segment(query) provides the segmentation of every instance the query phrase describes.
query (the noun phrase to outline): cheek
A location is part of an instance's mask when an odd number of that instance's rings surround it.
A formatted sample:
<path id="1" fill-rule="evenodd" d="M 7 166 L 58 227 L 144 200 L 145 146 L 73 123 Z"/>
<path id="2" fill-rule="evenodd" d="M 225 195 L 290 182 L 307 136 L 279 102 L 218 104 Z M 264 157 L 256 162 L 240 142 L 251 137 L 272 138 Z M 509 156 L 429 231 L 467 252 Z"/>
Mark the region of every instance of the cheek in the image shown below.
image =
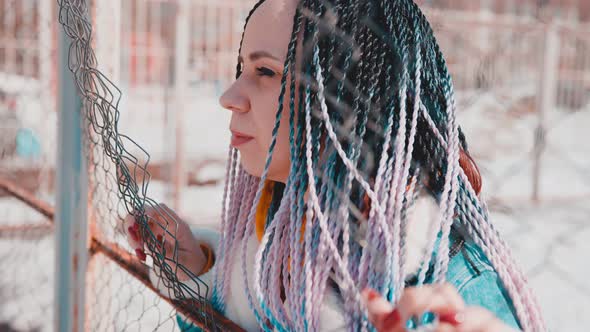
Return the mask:
<path id="1" fill-rule="evenodd" d="M 289 117 L 287 112 L 283 113 L 277 135 L 273 155 L 268 174 L 269 178 L 273 180 L 285 183 L 287 180 L 290 168 L 290 144 L 289 137 L 290 139 Z M 267 151 L 269 150 L 265 150 L 265 156 Z"/>
<path id="2" fill-rule="evenodd" d="M 276 120 L 276 114 L 279 106 L 278 99 L 280 92 L 280 81 L 273 84 L 261 89 L 260 97 L 257 100 L 257 105 L 253 105 L 253 116 L 254 116 L 257 128 L 257 135 L 260 139 L 259 144 L 264 153 L 268 152 L 272 138 L 272 134 Z M 286 112 L 282 112 L 284 117 Z M 288 107 L 288 101 L 285 106 Z"/>
<path id="3" fill-rule="evenodd" d="M 271 108 L 272 112 L 264 112 L 260 117 L 257 122 L 258 132 L 260 139 L 258 143 L 263 153 L 267 153 L 271 143 L 272 139 L 272 133 L 275 125 L 276 113 L 276 108 Z"/>
<path id="4" fill-rule="evenodd" d="M 283 102 L 283 111 L 279 128 L 277 135 L 277 141 L 275 154 L 278 167 L 282 168 L 286 167 L 288 172 L 290 157 L 290 140 L 291 136 L 290 121 L 290 96 L 289 91 L 287 91 Z"/>
<path id="5" fill-rule="evenodd" d="M 261 87 L 256 98 L 251 97 L 252 106 L 251 111 L 252 119 L 256 128 L 257 144 L 255 148 L 248 151 L 243 151 L 244 163 L 247 163 L 253 170 L 256 169 L 256 173 L 261 173 L 272 141 L 272 134 L 276 120 L 276 114 L 278 109 L 279 103 L 278 99 L 280 94 L 280 78 L 274 84 Z M 289 87 L 290 77 L 287 77 L 287 87 L 283 101 L 283 109 L 275 146 L 273 154 L 273 160 L 270 166 L 269 174 L 274 180 L 284 181 L 290 169 L 290 128 L 289 124 L 290 112 L 289 106 L 290 102 L 290 94 Z M 297 93 L 295 93 L 295 105 L 297 105 Z"/>
<path id="6" fill-rule="evenodd" d="M 272 162 L 269 171 L 269 177 L 274 180 L 285 182 L 288 175 L 290 167 L 290 127 L 289 122 L 290 114 L 289 103 L 290 97 L 288 89 L 283 100 L 283 109 L 274 149 Z M 274 128 L 276 119 L 276 113 L 278 109 L 278 97 L 281 91 L 278 91 L 272 101 L 272 107 L 265 107 L 264 117 L 259 119 L 259 123 L 264 127 L 264 140 L 261 146 L 261 155 L 265 157 L 272 141 L 272 132 Z"/>

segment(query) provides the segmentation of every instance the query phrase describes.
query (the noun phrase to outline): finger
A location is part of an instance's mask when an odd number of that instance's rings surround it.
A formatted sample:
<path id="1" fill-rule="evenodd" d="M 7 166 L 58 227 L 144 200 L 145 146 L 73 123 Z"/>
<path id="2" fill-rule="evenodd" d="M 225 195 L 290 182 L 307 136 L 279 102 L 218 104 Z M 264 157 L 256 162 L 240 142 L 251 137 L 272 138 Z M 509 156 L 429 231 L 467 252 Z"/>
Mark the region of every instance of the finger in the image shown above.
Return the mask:
<path id="1" fill-rule="evenodd" d="M 179 262 L 178 255 L 181 254 L 177 251 L 175 251 L 175 247 L 174 242 L 168 241 L 162 241 L 162 236 L 158 234 L 156 242 L 156 247 L 150 249 L 148 253 L 149 255 L 153 256 L 155 262 L 158 263 L 158 261 L 165 260 L 168 264 Z"/>
<path id="2" fill-rule="evenodd" d="M 170 240 L 175 240 L 179 232 L 188 231 L 184 229 L 180 229 L 183 225 L 182 220 L 175 211 L 171 209 L 166 205 L 162 203 L 160 206 L 162 209 L 162 213 L 166 220 L 167 229 L 166 230 L 167 235 L 173 238 Z"/>
<path id="3" fill-rule="evenodd" d="M 146 236 L 153 240 L 157 239 L 159 235 L 164 238 L 170 234 L 167 230 L 169 223 L 170 225 L 169 217 L 167 218 L 163 208 L 158 205 L 152 206 L 145 206 L 143 215 L 145 216 L 141 222 L 141 224 L 147 226 L 147 229 L 143 230 Z"/>
<path id="4" fill-rule="evenodd" d="M 139 229 L 139 225 L 137 224 L 133 215 L 129 215 L 125 217 L 123 224 L 124 224 L 126 237 L 129 244 L 133 249 L 143 248 L 143 241 L 142 241 Z"/>
<path id="5" fill-rule="evenodd" d="M 455 312 L 448 312 L 446 313 L 439 313 L 437 319 L 434 323 L 436 332 L 458 332 L 463 331 L 461 328 L 461 319 L 462 315 Z"/>
<path id="6" fill-rule="evenodd" d="M 196 253 L 189 251 L 187 251 L 180 246 L 180 244 L 176 238 L 172 236 L 164 230 L 160 229 L 159 231 L 154 232 L 155 236 L 155 240 L 152 245 L 149 246 L 149 253 L 151 254 L 160 253 L 170 263 L 176 263 L 183 260 L 188 255 L 193 255 Z"/>
<path id="7" fill-rule="evenodd" d="M 364 301 L 367 306 L 369 317 L 369 321 L 371 322 L 378 332 L 400 332 L 404 331 L 404 327 L 401 323 L 401 318 L 398 311 L 393 308 L 392 304 L 385 299 L 373 289 L 365 289 L 361 294 Z"/>
<path id="8" fill-rule="evenodd" d="M 395 309 L 384 315 L 379 317 L 377 322 L 375 326 L 379 332 L 406 332 L 406 321 L 403 321 L 399 312 L 399 310 Z"/>
<path id="9" fill-rule="evenodd" d="M 148 229 L 142 228 L 142 223 L 138 219 L 138 215 L 134 215 L 130 214 L 125 217 L 123 223 L 127 240 L 136 255 L 140 260 L 145 261 L 147 256 L 144 249 L 146 242 L 150 243 L 148 252 L 161 248 L 161 246 L 164 241 L 166 234 L 165 228 L 160 225 L 167 223 L 158 220 L 165 220 L 161 216 L 164 210 L 161 208 L 149 206 L 145 206 L 143 214 L 147 222 Z M 174 242 L 170 238 L 167 242 Z M 172 250 L 168 248 L 167 252 L 172 252 Z M 153 238 L 156 240 L 154 244 Z"/>
<path id="10" fill-rule="evenodd" d="M 163 203 L 160 204 L 160 206 L 165 212 L 171 220 L 177 222 L 181 219 L 176 212 Z"/>
<path id="11" fill-rule="evenodd" d="M 372 289 L 365 289 L 361 294 L 363 300 L 367 306 L 368 312 L 370 316 L 376 316 L 386 314 L 393 310 L 393 305 L 383 298 L 379 293 Z"/>
<path id="12" fill-rule="evenodd" d="M 173 240 L 171 241 L 163 241 L 165 242 L 160 241 L 160 243 L 159 248 L 162 253 L 164 253 L 167 258 L 172 260 L 176 262 L 176 261 L 180 260 L 180 255 L 182 254 L 181 249 L 177 246 L 177 242 Z"/>
<path id="13" fill-rule="evenodd" d="M 436 327 L 434 331 L 439 332 L 463 332 L 460 327 L 450 324 L 443 323 L 439 323 Z"/>
<path id="14" fill-rule="evenodd" d="M 165 241 L 173 241 L 177 237 L 177 233 L 178 217 L 174 212 L 163 204 L 158 204 L 154 206 L 150 206 L 146 207 L 147 223 L 148 226 L 154 235 L 154 236 L 161 235 L 163 236 Z"/>
<path id="15" fill-rule="evenodd" d="M 463 300 L 454 287 L 449 284 L 439 284 L 437 285 L 426 285 L 418 287 L 414 287 L 406 288 L 403 293 L 397 307 L 400 312 L 402 320 L 404 322 L 414 317 L 422 317 L 423 313 L 430 312 L 437 314 L 447 314 L 451 312 L 457 312 L 463 309 L 465 305 Z"/>
<path id="16" fill-rule="evenodd" d="M 484 308 L 474 306 L 466 308 L 457 314 L 455 320 L 459 322 L 457 326 L 457 331 L 466 332 L 515 332 L 516 330 L 505 324 L 492 313 Z M 450 325 L 442 323 L 441 325 Z"/>
<path id="17" fill-rule="evenodd" d="M 150 206 L 145 206 L 142 214 L 139 213 L 134 216 L 130 215 L 126 217 L 126 225 L 130 224 L 132 225 L 127 227 L 128 237 L 129 243 L 133 248 L 137 256 L 140 260 L 145 261 L 147 256 L 145 248 L 147 243 L 148 252 L 151 252 L 157 248 L 158 242 L 153 241 L 159 237 L 162 238 L 164 231 L 156 220 L 158 213 L 154 207 Z"/>
<path id="18" fill-rule="evenodd" d="M 150 215 L 161 225 L 163 226 L 176 225 L 180 219 L 176 213 L 171 209 L 162 203 L 163 204 L 157 204 L 154 206 L 149 206 L 146 211 L 150 210 Z"/>

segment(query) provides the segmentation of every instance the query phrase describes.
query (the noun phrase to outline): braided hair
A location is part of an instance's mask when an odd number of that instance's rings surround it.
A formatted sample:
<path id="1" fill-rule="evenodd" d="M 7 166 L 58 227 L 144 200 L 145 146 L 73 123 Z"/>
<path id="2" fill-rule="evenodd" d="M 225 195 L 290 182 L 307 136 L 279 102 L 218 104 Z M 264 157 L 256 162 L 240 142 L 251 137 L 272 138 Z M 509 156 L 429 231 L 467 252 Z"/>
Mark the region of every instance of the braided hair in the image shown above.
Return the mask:
<path id="1" fill-rule="evenodd" d="M 430 25 L 418 6 L 411 0 L 300 0 L 292 22 L 293 28 L 284 66 L 275 125 L 265 168 L 260 178 L 247 174 L 240 165 L 237 150 L 230 148 L 226 182 L 223 199 L 222 230 L 213 296 L 214 304 L 222 311 L 228 294 L 229 272 L 235 257 L 242 254 L 243 283 L 251 308 L 263 330 L 318 330 L 319 310 L 328 284 L 336 282 L 343 301 L 347 326 L 352 330 L 365 329 L 370 325 L 358 291 L 371 286 L 393 302 L 398 301 L 405 285 L 404 267 L 406 252 L 407 215 L 422 183 L 439 204 L 438 221 L 430 228 L 427 251 L 418 275 L 418 283 L 444 282 L 449 260 L 449 237 L 452 226 L 460 229 L 481 248 L 498 273 L 513 303 L 522 327 L 526 330 L 544 329 L 539 308 L 522 272 L 517 268 L 506 244 L 489 221 L 485 206 L 478 197 L 479 187 L 461 162 L 468 146 L 456 120 L 453 84 L 443 56 Z M 254 220 L 259 202 L 268 182 L 267 175 L 274 151 L 279 124 L 283 116 L 289 116 L 291 166 L 286 185 L 274 187 L 265 232 L 256 256 L 254 276 L 254 289 L 250 289 L 245 265 L 248 239 L 254 232 Z M 302 59 L 300 81 L 295 80 L 295 57 Z M 287 110 L 283 109 L 287 88 L 291 92 Z M 260 0 L 250 12 L 246 24 L 254 12 L 266 0 Z M 428 270 L 433 270 L 431 279 L 425 276 Z M 237 77 L 243 70 L 238 62 Z"/>

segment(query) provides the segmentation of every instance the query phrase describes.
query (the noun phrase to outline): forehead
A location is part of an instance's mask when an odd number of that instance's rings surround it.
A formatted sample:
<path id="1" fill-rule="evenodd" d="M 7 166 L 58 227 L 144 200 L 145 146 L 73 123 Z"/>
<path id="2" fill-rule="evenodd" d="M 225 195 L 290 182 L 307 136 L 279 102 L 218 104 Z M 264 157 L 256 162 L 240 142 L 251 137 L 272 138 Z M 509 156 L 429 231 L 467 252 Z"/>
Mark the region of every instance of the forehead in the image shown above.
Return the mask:
<path id="1" fill-rule="evenodd" d="M 259 51 L 265 51 L 273 55 L 282 60 L 286 59 L 285 58 L 292 31 L 292 25 L 297 5 L 297 0 L 266 0 L 252 15 L 245 29 L 241 55 L 245 58 L 252 52 Z"/>

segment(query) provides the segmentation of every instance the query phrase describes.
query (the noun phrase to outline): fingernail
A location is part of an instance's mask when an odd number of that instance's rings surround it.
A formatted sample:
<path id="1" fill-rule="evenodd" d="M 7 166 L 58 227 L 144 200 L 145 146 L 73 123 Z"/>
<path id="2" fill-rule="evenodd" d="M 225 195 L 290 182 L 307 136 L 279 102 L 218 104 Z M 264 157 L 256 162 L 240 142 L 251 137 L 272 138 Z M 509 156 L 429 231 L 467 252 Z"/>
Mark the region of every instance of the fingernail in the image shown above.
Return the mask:
<path id="1" fill-rule="evenodd" d="M 456 326 L 460 325 L 463 321 L 463 316 L 461 313 L 452 312 L 439 315 L 439 321 L 445 323 L 455 326 Z"/>
<path id="2" fill-rule="evenodd" d="M 380 295 L 373 289 L 369 288 L 365 288 L 361 293 L 361 295 L 365 302 L 367 302 L 367 303 L 372 301 Z"/>
<path id="3" fill-rule="evenodd" d="M 368 310 L 372 315 L 376 315 L 380 317 L 383 317 L 388 314 L 394 309 L 393 306 L 376 291 L 369 288 L 363 290 L 362 295 L 363 300 Z"/>
<path id="4" fill-rule="evenodd" d="M 139 241 L 139 238 L 134 228 L 129 226 L 128 231 L 133 240 L 137 242 Z"/>
<path id="5" fill-rule="evenodd" d="M 396 309 L 395 309 L 389 313 L 384 317 L 383 322 L 383 326 L 386 328 L 390 328 L 396 326 L 401 320 L 401 316 L 398 310 Z"/>
<path id="6" fill-rule="evenodd" d="M 158 242 L 162 243 L 163 242 L 163 238 L 162 235 L 157 235 L 157 237 L 156 237 Z"/>
<path id="7" fill-rule="evenodd" d="M 367 292 L 367 297 L 368 301 L 371 301 L 379 297 L 380 296 L 379 293 L 372 289 L 369 289 Z"/>
<path id="8" fill-rule="evenodd" d="M 147 260 L 146 259 L 146 255 L 145 252 L 141 249 L 135 249 L 136 254 L 139 259 L 143 261 Z"/>

